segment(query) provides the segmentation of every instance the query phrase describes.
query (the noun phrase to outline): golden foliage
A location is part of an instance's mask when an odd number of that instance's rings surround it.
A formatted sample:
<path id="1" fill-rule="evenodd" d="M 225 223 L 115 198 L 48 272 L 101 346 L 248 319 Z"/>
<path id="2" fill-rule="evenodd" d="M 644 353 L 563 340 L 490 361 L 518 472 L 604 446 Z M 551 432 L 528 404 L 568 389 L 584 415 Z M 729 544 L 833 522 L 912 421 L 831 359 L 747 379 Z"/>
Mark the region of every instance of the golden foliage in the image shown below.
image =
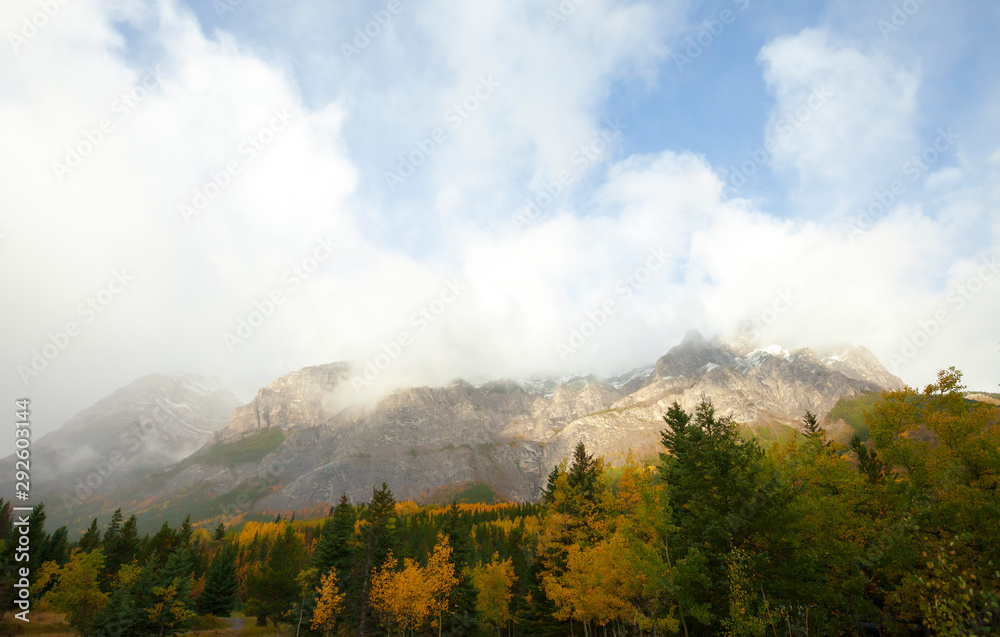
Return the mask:
<path id="1" fill-rule="evenodd" d="M 331 568 L 330 572 L 322 576 L 320 586 L 316 589 L 317 595 L 316 607 L 313 613 L 311 625 L 312 630 L 322 631 L 324 635 L 328 635 L 342 611 L 345 593 L 339 591 L 336 569 Z"/>
<path id="2" fill-rule="evenodd" d="M 498 630 L 511 620 L 510 604 L 513 597 L 512 588 L 515 581 L 515 575 L 511 557 L 500 562 L 498 553 L 495 553 L 490 563 L 485 565 L 479 564 L 471 572 L 472 580 L 477 590 L 476 607 L 484 622 L 494 626 Z"/>

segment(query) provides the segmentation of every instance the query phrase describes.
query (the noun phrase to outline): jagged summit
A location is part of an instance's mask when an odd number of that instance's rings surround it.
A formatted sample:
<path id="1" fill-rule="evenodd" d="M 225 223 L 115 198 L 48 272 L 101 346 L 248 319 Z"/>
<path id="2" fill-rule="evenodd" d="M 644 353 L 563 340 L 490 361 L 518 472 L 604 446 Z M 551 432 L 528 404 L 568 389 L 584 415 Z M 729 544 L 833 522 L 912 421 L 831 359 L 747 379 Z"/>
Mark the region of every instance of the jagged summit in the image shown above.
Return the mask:
<path id="1" fill-rule="evenodd" d="M 254 489 L 253 508 L 296 509 L 335 501 L 343 491 L 357 501 L 369 497 L 372 485 L 387 481 L 399 498 L 415 499 L 458 484 L 485 483 L 501 496 L 515 500 L 533 500 L 551 467 L 569 456 L 578 442 L 615 463 L 632 450 L 651 454 L 659 450 L 663 414 L 675 400 L 690 411 L 704 398 L 713 402 L 719 415 L 727 415 L 752 428 L 797 427 L 806 409 L 823 416 L 843 397 L 902 385 L 865 348 L 838 348 L 821 356 L 806 348 L 790 349 L 777 345 L 736 346 L 692 331 L 653 364 L 608 379 L 579 374 L 522 381 L 500 378 L 477 384 L 458 379 L 443 387 L 405 387 L 362 402 L 356 392 L 341 390 L 351 382 L 352 367 L 344 362 L 308 367 L 281 376 L 259 390 L 252 401 L 234 409 L 224 430 L 217 421 L 212 442 L 132 495 L 148 503 L 171 501 L 180 494 L 217 501 L 247 490 L 256 475 L 266 475 L 266 488 Z"/>

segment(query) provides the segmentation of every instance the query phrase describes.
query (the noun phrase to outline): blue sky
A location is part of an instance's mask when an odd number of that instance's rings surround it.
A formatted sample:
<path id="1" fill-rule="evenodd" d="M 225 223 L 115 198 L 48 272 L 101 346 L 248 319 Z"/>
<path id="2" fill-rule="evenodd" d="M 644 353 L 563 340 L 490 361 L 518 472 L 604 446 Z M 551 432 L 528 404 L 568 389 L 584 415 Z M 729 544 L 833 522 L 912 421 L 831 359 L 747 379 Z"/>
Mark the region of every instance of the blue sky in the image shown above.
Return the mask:
<path id="1" fill-rule="evenodd" d="M 991 264 L 1000 253 L 998 5 L 987 2 L 616 2 L 608 0 L 359 3 L 348 6 L 315 0 L 285 3 L 199 1 L 71 0 L 47 17 L 36 0 L 16 0 L 0 9 L 8 46 L 0 53 L 0 121 L 10 152 L 1 161 L 0 294 L 25 301 L 4 332 L 5 386 L 41 396 L 53 424 L 143 374 L 186 369 L 221 375 L 248 395 L 279 374 L 310 364 L 349 359 L 363 368 L 403 336 L 406 341 L 370 391 L 406 384 L 595 371 L 608 374 L 651 363 L 692 328 L 727 338 L 753 333 L 757 344 L 826 349 L 842 343 L 865 345 L 907 382 L 920 386 L 949 364 L 965 370 L 970 385 L 986 389 L 998 383 L 996 322 L 1000 293 Z M 123 267 L 134 278 L 119 292 L 104 290 Z M 37 358 L 73 321 L 79 333 Z M 79 306 L 102 292 L 108 303 L 92 313 Z"/>

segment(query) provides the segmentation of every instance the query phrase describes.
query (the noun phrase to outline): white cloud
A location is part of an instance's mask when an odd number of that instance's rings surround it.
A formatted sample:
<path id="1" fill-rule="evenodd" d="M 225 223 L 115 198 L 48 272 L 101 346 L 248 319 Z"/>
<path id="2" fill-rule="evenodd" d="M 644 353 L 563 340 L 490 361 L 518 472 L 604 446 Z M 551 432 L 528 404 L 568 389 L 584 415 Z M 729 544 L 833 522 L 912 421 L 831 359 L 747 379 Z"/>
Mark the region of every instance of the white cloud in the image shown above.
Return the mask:
<path id="1" fill-rule="evenodd" d="M 776 101 L 767 129 L 768 142 L 774 144 L 773 165 L 780 170 L 793 170 L 798 178 L 796 197 L 813 213 L 845 212 L 851 203 L 863 203 L 876 188 L 884 188 L 900 175 L 900 164 L 916 150 L 917 91 L 920 83 L 919 71 L 905 68 L 875 52 L 865 53 L 856 46 L 839 43 L 824 29 L 807 29 L 795 35 L 779 37 L 766 45 L 758 56 L 764 68 L 764 77 Z"/>
<path id="2" fill-rule="evenodd" d="M 901 205 L 851 242 L 830 209 L 868 192 L 868 180 L 898 169 L 897 158 L 912 152 L 917 74 L 814 31 L 776 39 L 760 55 L 777 102 L 771 128 L 820 85 L 835 93 L 774 155 L 778 166 L 793 167 L 816 212 L 809 221 L 777 218 L 753 202 L 723 199 L 721 176 L 697 153 L 671 149 L 626 158 L 615 138 L 586 162 L 574 162 L 574 152 L 609 132 L 601 114 L 613 85 L 648 79 L 681 25 L 683 7 L 590 0 L 554 30 L 530 3 L 414 4 L 358 59 L 329 65 L 344 84 L 342 97 L 316 106 L 302 97 L 298 76 L 222 30 L 206 36 L 192 14 L 167 0 L 152 7 L 126 2 L 112 12 L 98 4 L 72 3 L 18 54 L 0 60 L 0 127 L 14 152 L 0 155 L 0 175 L 16 175 L 0 194 L 0 207 L 17 211 L 0 225 L 0 293 L 13 304 L 0 340 L 12 363 L 0 379 L 7 392 L 28 393 L 49 430 L 86 405 L 147 372 L 193 369 L 221 374 L 248 392 L 293 368 L 337 360 L 367 362 L 405 332 L 412 338 L 380 383 L 443 383 L 459 375 L 480 378 L 580 371 L 612 372 L 654 361 L 690 327 L 726 333 L 773 305 L 777 292 L 789 288 L 797 298 L 766 333 L 793 346 L 849 341 L 868 345 L 883 358 L 973 270 L 964 257 L 998 244 L 995 186 L 971 167 L 936 166 L 918 203 Z M 975 352 L 997 309 L 999 283 L 970 300 L 953 322 L 899 373 L 912 382 L 929 377 L 947 352 Z M 386 193 L 382 173 L 435 127 L 447 128 L 448 139 L 398 192 Z M 26 389 L 15 370 L 69 321 L 81 322 L 81 332 Z M 91 154 L 60 183 L 51 168 L 104 117 L 115 125 Z M 511 216 L 565 169 L 572 181 L 530 224 L 515 231 Z M 124 266 L 135 277 L 90 324 L 76 309 Z M 283 301 L 246 342 L 228 351 L 222 336 L 278 291 Z M 459 127 L 450 129 L 444 116 L 490 73 L 502 84 Z M 240 173 L 188 224 L 179 210 L 233 161 Z M 158 63 L 164 78 L 122 116 L 115 103 Z M 0 27 L 14 28 L 35 4 L 21 0 L 0 11 Z M 298 273 L 328 235 L 339 246 L 311 272 Z M 125 19 L 145 43 L 142 56 L 109 24 Z M 967 365 L 981 387 L 993 368 L 964 353 L 955 363 Z M 993 237 L 970 250 L 960 237 L 986 223 Z M 576 346 L 571 342 L 589 319 L 604 324 Z M 455 280 L 463 291 L 446 303 L 444 289 Z M 254 136 L 260 149 L 251 154 L 244 145 Z M 287 126 L 274 110 L 295 114 Z M 598 319 L 608 300 L 616 310 Z"/>

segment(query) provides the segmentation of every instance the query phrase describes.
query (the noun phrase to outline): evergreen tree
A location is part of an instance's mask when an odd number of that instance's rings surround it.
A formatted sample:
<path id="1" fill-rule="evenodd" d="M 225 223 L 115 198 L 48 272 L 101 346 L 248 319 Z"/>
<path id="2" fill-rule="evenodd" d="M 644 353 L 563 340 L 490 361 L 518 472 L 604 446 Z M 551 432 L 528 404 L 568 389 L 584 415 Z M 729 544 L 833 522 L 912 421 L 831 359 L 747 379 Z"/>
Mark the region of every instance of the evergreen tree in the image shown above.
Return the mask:
<path id="1" fill-rule="evenodd" d="M 176 540 L 177 546 L 188 546 L 192 536 L 193 531 L 191 523 L 190 515 L 188 515 L 176 533 Z"/>
<path id="2" fill-rule="evenodd" d="M 171 528 L 167 522 L 164 522 L 159 531 L 146 543 L 145 550 L 144 559 L 155 559 L 161 567 L 165 561 L 177 544 L 176 532 Z"/>
<path id="3" fill-rule="evenodd" d="M 353 535 L 356 518 L 354 508 L 346 494 L 342 494 L 340 501 L 333 510 L 332 516 L 324 523 L 321 537 L 313 557 L 312 565 L 316 567 L 321 574 L 329 572 L 330 568 L 336 568 L 339 574 L 349 572 L 353 549 L 349 543 Z"/>
<path id="4" fill-rule="evenodd" d="M 305 548 L 291 525 L 285 525 L 285 531 L 272 545 L 264 562 L 259 570 L 247 576 L 246 585 L 248 600 L 243 612 L 250 614 L 246 607 L 254 608 L 258 621 L 258 625 L 265 624 L 269 618 L 276 628 L 278 620 L 298 599 L 300 587 L 295 580 L 305 561 Z M 251 598 L 255 604 L 250 603 Z"/>
<path id="5" fill-rule="evenodd" d="M 767 519 L 764 511 L 756 510 L 747 517 L 748 504 L 762 509 L 773 503 L 769 498 L 758 495 L 764 482 L 762 478 L 764 454 L 755 440 L 742 438 L 735 422 L 729 417 L 717 418 L 711 403 L 702 400 L 693 419 L 675 401 L 664 417 L 667 426 L 661 437 L 667 453 L 661 454 L 660 474 L 667 487 L 672 509 L 672 520 L 678 531 L 675 570 L 687 595 L 679 602 L 680 612 L 698 616 L 702 626 L 688 625 L 695 634 L 715 635 L 721 632 L 721 619 L 728 610 L 727 578 L 729 571 L 727 557 L 732 550 L 745 544 L 753 534 L 755 524 Z"/>
<path id="6" fill-rule="evenodd" d="M 106 553 L 116 542 L 121 531 L 122 524 L 124 519 L 122 513 L 121 508 L 117 508 L 114 513 L 104 533 L 103 544 Z"/>
<path id="7" fill-rule="evenodd" d="M 575 448 L 573 461 L 568 472 L 568 483 L 571 489 L 582 496 L 586 500 L 593 502 L 598 490 L 599 466 L 593 455 L 587 453 L 585 444 L 580 440 Z"/>
<path id="8" fill-rule="evenodd" d="M 206 580 L 205 587 L 197 602 L 197 612 L 202 615 L 211 614 L 220 617 L 229 617 L 237 602 L 237 595 L 240 585 L 236 569 L 236 561 L 238 550 L 235 544 L 226 544 L 217 554 L 213 560 Z"/>
<path id="9" fill-rule="evenodd" d="M 46 550 L 49 538 L 45 531 L 45 525 L 46 515 L 44 509 L 44 504 L 40 503 L 33 507 L 28 519 L 28 536 L 31 547 L 38 547 L 30 552 L 28 564 L 32 580 L 36 577 L 42 564 L 49 559 Z"/>
<path id="10" fill-rule="evenodd" d="M 101 532 L 98 526 L 98 522 L 96 518 L 94 518 L 90 526 L 79 542 L 78 546 L 81 551 L 86 552 L 90 552 L 101 547 L 102 543 Z"/>
<path id="11" fill-rule="evenodd" d="M 68 529 L 65 525 L 58 528 L 47 540 L 44 551 L 45 556 L 44 561 L 52 560 L 61 566 L 65 564 L 69 561 L 69 552 Z"/>
<path id="12" fill-rule="evenodd" d="M 557 482 L 560 476 L 564 474 L 561 466 L 556 464 L 548 475 L 547 484 L 543 489 L 541 495 L 541 501 L 545 504 L 553 504 Z"/>
<path id="13" fill-rule="evenodd" d="M 858 469 L 867 479 L 872 484 L 878 484 L 885 481 L 885 466 L 874 447 L 870 449 L 862 442 L 859 436 L 855 433 L 850 442 L 850 449 L 855 452 L 858 458 Z"/>
<path id="14" fill-rule="evenodd" d="M 225 536 L 226 531 L 225 526 L 221 521 L 218 526 L 217 526 L 213 535 L 213 541 L 221 541 Z"/>
<path id="15" fill-rule="evenodd" d="M 376 565 L 382 564 L 390 548 L 392 526 L 395 513 L 395 500 L 386 483 L 382 483 L 381 489 L 373 489 L 373 498 L 364 512 L 364 517 L 368 523 L 365 532 L 364 546 L 361 563 L 361 601 L 359 627 L 359 635 L 365 635 L 366 617 L 368 613 L 368 601 L 371 582 L 371 572 Z"/>
<path id="16" fill-rule="evenodd" d="M 111 573 L 117 573 L 121 566 L 130 562 L 135 556 L 139 548 L 139 541 L 136 515 L 131 515 L 129 519 L 121 526 L 119 530 L 111 535 L 110 541 L 106 533 L 105 538 L 106 569 Z"/>
<path id="17" fill-rule="evenodd" d="M 177 593 L 176 599 L 186 604 L 193 584 L 194 560 L 190 547 L 181 545 L 177 547 L 169 556 L 160 574 L 159 581 L 159 586 L 163 588 L 174 587 Z"/>

